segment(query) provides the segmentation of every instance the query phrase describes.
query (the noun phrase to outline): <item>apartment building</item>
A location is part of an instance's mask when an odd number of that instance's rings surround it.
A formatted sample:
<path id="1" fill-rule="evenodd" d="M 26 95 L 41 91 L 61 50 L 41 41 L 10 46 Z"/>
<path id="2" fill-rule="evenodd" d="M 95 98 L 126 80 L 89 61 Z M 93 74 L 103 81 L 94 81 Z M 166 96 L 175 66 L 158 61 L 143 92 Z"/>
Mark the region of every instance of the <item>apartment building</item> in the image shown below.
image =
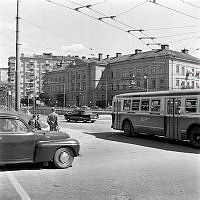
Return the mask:
<path id="1" fill-rule="evenodd" d="M 20 88 L 21 98 L 23 98 L 29 96 L 34 96 L 32 95 L 38 96 L 41 92 L 42 94 L 42 77 L 45 73 L 54 69 L 55 68 L 59 67 L 62 62 L 66 63 L 70 60 L 70 56 L 55 56 L 51 54 L 53 53 L 43 53 L 42 55 L 38 55 L 34 54 L 31 56 L 26 56 L 22 53 L 20 59 L 21 66 L 20 75 Z M 15 57 L 9 57 L 8 60 L 8 80 L 11 84 L 15 85 L 15 61 L 16 61 Z"/>

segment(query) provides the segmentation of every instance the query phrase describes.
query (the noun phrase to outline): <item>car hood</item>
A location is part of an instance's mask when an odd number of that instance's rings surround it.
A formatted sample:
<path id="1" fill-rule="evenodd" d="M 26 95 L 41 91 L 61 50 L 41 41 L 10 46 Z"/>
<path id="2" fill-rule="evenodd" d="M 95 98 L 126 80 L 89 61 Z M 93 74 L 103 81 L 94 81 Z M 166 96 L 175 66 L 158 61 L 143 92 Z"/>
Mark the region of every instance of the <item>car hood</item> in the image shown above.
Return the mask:
<path id="1" fill-rule="evenodd" d="M 37 131 L 36 134 L 38 140 L 59 140 L 66 139 L 70 138 L 69 134 L 68 134 L 64 132 L 50 131 L 52 132 L 48 131 L 44 131 L 40 130 L 42 131 Z"/>

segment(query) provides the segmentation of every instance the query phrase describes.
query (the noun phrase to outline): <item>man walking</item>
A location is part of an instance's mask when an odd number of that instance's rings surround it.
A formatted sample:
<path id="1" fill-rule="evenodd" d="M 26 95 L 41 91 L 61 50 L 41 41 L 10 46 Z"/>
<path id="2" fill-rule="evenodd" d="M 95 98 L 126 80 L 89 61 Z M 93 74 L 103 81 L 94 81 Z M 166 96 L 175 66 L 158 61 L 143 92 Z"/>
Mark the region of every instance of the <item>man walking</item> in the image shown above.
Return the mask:
<path id="1" fill-rule="evenodd" d="M 58 129 L 58 116 L 55 112 L 55 108 L 51 108 L 51 112 L 48 116 L 47 119 L 47 123 L 48 123 L 50 127 L 50 131 L 57 131 Z"/>

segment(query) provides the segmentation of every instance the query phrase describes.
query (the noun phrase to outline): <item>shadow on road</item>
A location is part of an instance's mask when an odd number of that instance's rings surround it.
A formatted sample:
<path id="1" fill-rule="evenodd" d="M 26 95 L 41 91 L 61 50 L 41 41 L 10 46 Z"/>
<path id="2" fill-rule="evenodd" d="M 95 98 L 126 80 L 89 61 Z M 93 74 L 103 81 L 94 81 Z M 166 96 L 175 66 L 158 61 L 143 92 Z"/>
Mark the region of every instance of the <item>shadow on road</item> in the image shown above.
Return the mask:
<path id="1" fill-rule="evenodd" d="M 29 164 L 25 163 L 21 163 L 19 164 L 10 164 L 2 166 L 0 166 L 0 174 L 1 172 L 10 171 L 14 171 L 29 170 L 41 170 L 49 168 L 47 169 L 52 169 L 55 168 L 51 165 L 47 166 L 49 167 L 45 167 L 40 163 L 30 163 L 32 164 L 28 163 Z"/>
<path id="2" fill-rule="evenodd" d="M 170 140 L 165 138 L 153 136 L 151 135 L 138 135 L 134 137 L 128 137 L 123 134 L 123 132 L 107 132 L 91 133 L 85 132 L 85 134 L 93 135 L 97 138 L 103 139 L 106 140 L 114 141 L 131 144 L 147 147 L 165 150 L 169 151 L 173 151 L 180 152 L 189 153 L 200 154 L 200 149 L 196 149 L 191 146 L 189 142 L 183 141 Z"/>

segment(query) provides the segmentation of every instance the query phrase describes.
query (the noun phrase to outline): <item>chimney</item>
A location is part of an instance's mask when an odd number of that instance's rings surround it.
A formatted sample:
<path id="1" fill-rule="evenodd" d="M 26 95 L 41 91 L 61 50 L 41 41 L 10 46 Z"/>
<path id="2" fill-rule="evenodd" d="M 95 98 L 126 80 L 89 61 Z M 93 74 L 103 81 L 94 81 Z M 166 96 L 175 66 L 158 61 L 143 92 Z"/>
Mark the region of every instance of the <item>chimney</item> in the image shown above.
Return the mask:
<path id="1" fill-rule="evenodd" d="M 109 59 L 109 55 L 106 55 L 106 58 Z"/>
<path id="2" fill-rule="evenodd" d="M 161 50 L 169 50 L 169 45 L 165 44 L 166 45 L 161 45 Z"/>
<path id="3" fill-rule="evenodd" d="M 104 54 L 100 53 L 97 55 L 99 56 L 98 59 L 100 62 L 102 59 L 102 55 Z"/>
<path id="4" fill-rule="evenodd" d="M 142 51 L 143 50 L 137 49 L 135 49 L 135 54 L 141 53 Z"/>
<path id="5" fill-rule="evenodd" d="M 183 53 L 188 54 L 189 52 L 190 51 L 184 48 L 184 49 L 180 51 Z"/>
<path id="6" fill-rule="evenodd" d="M 116 54 L 117 59 L 120 55 L 121 57 L 121 53 L 116 53 Z"/>

